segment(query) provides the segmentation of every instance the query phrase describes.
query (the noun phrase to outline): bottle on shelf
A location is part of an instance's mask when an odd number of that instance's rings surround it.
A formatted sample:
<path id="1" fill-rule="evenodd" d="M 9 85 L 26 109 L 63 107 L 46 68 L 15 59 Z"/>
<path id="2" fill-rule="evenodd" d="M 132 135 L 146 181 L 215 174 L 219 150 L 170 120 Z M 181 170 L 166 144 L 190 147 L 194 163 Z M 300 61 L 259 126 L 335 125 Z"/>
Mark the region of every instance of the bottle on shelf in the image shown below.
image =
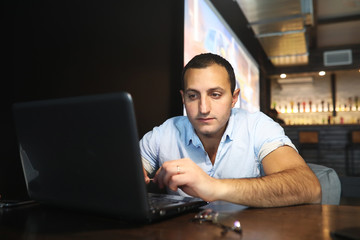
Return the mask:
<path id="1" fill-rule="evenodd" d="M 355 101 L 355 108 L 357 112 L 359 110 L 358 105 L 359 104 L 358 100 L 358 96 L 355 96 L 354 101 L 355 99 L 354 103 Z"/>
<path id="2" fill-rule="evenodd" d="M 349 97 L 348 101 L 349 105 L 349 111 L 352 111 L 352 97 Z"/>
<path id="3" fill-rule="evenodd" d="M 303 106 L 303 112 L 305 112 L 306 106 L 306 102 L 304 100 L 302 104 Z"/>
<path id="4" fill-rule="evenodd" d="M 299 102 L 297 102 L 297 105 L 298 113 L 300 113 L 300 107 L 301 103 Z"/>

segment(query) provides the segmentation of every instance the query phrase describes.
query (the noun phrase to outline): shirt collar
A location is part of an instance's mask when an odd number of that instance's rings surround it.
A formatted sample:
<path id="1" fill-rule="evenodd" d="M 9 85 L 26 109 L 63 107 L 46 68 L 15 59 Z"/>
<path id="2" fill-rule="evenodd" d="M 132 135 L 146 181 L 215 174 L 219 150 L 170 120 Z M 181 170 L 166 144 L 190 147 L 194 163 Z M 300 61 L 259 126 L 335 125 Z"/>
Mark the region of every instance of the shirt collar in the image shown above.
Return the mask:
<path id="1" fill-rule="evenodd" d="M 185 129 L 186 130 L 185 139 L 186 144 L 189 145 L 192 143 L 195 147 L 199 147 L 203 145 L 202 144 L 193 127 L 189 120 L 186 124 L 187 125 Z"/>
<path id="2" fill-rule="evenodd" d="M 231 109 L 230 117 L 225 131 L 222 137 L 221 142 L 225 142 L 227 139 L 228 138 L 229 140 L 233 140 L 233 136 L 234 122 L 234 116 L 233 109 Z"/>

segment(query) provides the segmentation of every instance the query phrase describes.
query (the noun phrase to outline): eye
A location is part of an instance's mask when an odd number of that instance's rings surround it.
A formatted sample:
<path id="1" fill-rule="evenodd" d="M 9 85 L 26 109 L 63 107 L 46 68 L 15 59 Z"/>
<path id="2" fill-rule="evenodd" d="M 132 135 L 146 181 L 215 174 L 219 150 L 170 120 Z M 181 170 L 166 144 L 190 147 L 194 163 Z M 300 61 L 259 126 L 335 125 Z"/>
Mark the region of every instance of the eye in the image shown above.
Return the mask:
<path id="1" fill-rule="evenodd" d="M 212 94 L 211 92 L 211 97 L 215 99 L 217 99 L 221 97 L 221 93 L 217 92 L 213 92 Z"/>
<path id="2" fill-rule="evenodd" d="M 189 93 L 188 92 L 187 97 L 189 100 L 194 100 L 198 98 L 198 94 L 194 93 Z"/>

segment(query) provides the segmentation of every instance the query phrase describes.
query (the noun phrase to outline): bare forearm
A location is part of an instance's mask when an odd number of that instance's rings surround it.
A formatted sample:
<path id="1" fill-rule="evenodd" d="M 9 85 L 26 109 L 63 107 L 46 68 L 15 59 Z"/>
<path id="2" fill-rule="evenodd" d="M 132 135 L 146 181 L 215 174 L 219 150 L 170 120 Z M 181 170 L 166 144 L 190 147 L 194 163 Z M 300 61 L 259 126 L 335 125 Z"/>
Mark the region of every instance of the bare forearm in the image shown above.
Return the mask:
<path id="1" fill-rule="evenodd" d="M 217 200 L 221 200 L 228 201 L 249 206 L 260 207 L 271 207 L 291 205 L 306 203 L 319 203 L 321 200 L 321 187 L 315 175 L 309 170 L 302 166 L 301 168 L 291 169 L 260 178 L 236 179 L 224 179 L 217 181 L 219 195 L 216 196 Z"/>

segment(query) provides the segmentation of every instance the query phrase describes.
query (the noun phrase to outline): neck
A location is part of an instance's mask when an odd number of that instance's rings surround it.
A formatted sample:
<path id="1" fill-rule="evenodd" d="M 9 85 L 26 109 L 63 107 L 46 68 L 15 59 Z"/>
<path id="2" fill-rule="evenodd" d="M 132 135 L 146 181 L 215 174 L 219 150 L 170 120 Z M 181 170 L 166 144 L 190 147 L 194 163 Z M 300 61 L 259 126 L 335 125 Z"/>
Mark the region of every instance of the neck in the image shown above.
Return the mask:
<path id="1" fill-rule="evenodd" d="M 214 165 L 215 160 L 217 151 L 222 137 L 222 133 L 220 136 L 209 136 L 205 135 L 199 136 L 199 138 L 203 145 L 205 150 L 207 153 L 213 165 Z"/>

